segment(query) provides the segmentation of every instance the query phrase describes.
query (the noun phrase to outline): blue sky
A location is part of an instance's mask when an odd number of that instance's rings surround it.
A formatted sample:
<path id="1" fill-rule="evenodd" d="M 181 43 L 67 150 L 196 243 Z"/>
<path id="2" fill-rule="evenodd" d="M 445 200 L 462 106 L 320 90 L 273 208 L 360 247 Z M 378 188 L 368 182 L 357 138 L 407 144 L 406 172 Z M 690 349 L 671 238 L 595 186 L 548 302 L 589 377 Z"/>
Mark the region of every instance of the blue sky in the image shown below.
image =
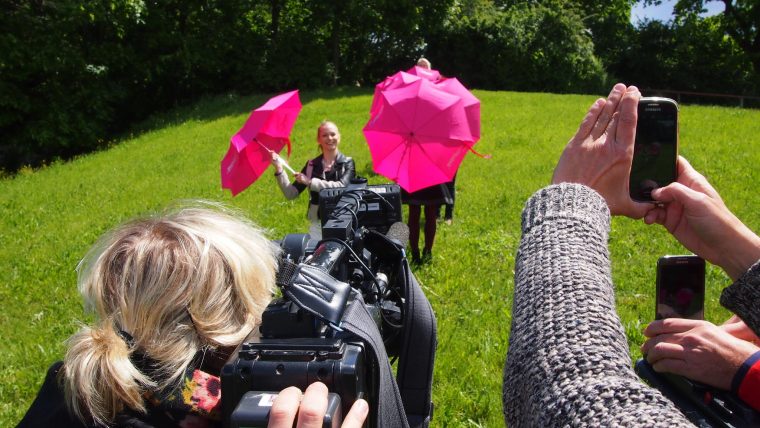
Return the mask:
<path id="1" fill-rule="evenodd" d="M 646 19 L 653 19 L 665 22 L 672 20 L 673 16 L 672 15 L 673 7 L 676 2 L 675 0 L 663 0 L 659 6 L 650 6 L 644 7 L 641 2 L 637 2 L 633 7 L 631 15 L 631 22 L 635 25 L 640 21 Z M 724 6 L 722 2 L 712 1 L 706 3 L 707 14 L 706 12 L 703 16 L 711 16 L 723 12 Z"/>

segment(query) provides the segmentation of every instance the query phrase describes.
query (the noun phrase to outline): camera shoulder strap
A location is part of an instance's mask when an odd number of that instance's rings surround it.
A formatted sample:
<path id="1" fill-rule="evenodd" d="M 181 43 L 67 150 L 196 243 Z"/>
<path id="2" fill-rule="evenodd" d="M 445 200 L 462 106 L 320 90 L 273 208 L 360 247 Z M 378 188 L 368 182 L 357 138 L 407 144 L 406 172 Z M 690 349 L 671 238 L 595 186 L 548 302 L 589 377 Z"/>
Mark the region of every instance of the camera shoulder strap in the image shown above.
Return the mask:
<path id="1" fill-rule="evenodd" d="M 406 304 L 404 321 L 403 340 L 397 374 L 397 379 L 407 416 L 410 427 L 427 427 L 432 417 L 433 407 L 431 391 L 437 341 L 437 326 L 435 317 L 431 306 L 423 291 L 409 268 L 408 261 L 404 259 L 401 268 L 406 285 L 405 296 Z"/>
<path id="2" fill-rule="evenodd" d="M 379 384 L 377 422 L 377 427 L 390 427 L 409 428 L 407 417 L 397 383 L 393 377 L 393 373 L 381 335 L 374 321 L 361 300 L 357 299 L 347 309 L 342 322 L 341 327 L 365 341 L 370 349 L 372 357 L 379 368 Z"/>
<path id="3" fill-rule="evenodd" d="M 351 304 L 345 314 L 341 326 L 353 334 L 361 338 L 371 346 L 373 355 L 380 369 L 380 385 L 378 409 L 378 426 L 422 428 L 428 427 L 432 417 L 433 409 L 431 389 L 437 341 L 436 320 L 429 302 L 410 270 L 407 261 L 403 260 L 401 269 L 406 286 L 405 294 L 406 302 L 402 349 L 399 359 L 398 372 L 395 380 L 383 341 L 374 321 L 363 304 Z"/>

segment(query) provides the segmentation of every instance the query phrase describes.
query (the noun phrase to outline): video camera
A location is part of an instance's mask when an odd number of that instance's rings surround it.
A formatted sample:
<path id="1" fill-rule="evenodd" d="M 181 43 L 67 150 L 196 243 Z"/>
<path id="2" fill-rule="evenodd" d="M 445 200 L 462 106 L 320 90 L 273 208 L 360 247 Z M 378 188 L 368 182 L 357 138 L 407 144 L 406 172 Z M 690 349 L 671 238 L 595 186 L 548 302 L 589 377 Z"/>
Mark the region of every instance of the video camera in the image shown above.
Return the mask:
<path id="1" fill-rule="evenodd" d="M 419 287 L 410 273 L 404 250 L 409 230 L 402 222 L 400 188 L 394 184 L 368 186 L 361 178 L 345 188 L 323 189 L 320 193 L 320 214 L 323 238 L 317 241 L 306 234 L 289 234 L 279 242 L 283 251 L 276 281 L 284 296 L 273 301 L 263 313 L 259 333 L 250 335 L 221 371 L 223 416 L 225 427 L 265 426 L 273 397 L 284 388 L 294 385 L 302 390 L 315 381 L 324 382 L 331 393 L 324 426 L 339 426 L 343 414 L 359 397 L 368 400 L 371 410 L 367 426 L 378 426 L 378 400 L 386 394 L 387 376 L 381 375 L 391 370 L 387 357 L 397 356 L 408 338 L 401 336 L 409 328 L 406 317 L 410 286 Z M 356 314 L 369 314 L 363 328 L 370 333 L 357 332 Z M 428 357 L 431 381 L 435 349 L 434 345 Z M 431 311 L 433 326 L 432 340 L 435 344 L 435 321 Z M 381 338 L 375 344 L 370 337 L 374 334 Z"/>
<path id="2" fill-rule="evenodd" d="M 760 414 L 745 403 L 733 393 L 725 391 L 696 382 L 685 377 L 667 373 L 657 373 L 645 359 L 639 359 L 635 365 L 635 371 L 646 383 L 655 388 L 675 404 L 688 419 L 697 426 L 705 428 L 714 427 L 733 428 L 756 427 L 760 426 Z"/>

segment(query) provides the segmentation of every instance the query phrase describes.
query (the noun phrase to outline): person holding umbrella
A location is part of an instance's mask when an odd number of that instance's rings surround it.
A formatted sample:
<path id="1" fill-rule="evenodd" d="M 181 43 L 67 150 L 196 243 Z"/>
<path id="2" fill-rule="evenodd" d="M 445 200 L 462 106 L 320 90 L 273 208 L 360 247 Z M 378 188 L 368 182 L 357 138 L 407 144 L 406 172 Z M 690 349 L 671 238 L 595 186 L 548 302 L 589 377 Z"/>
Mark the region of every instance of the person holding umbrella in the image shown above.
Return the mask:
<path id="1" fill-rule="evenodd" d="M 310 198 L 307 216 L 311 223 L 309 233 L 313 239 L 321 239 L 321 225 L 318 217 L 319 197 L 319 190 L 326 188 L 346 187 L 355 176 L 355 164 L 352 158 L 344 155 L 339 150 L 341 135 L 337 126 L 332 121 L 323 121 L 317 129 L 317 142 L 322 153 L 306 163 L 300 173 L 295 173 L 294 181 L 290 183 L 288 177 L 283 168 L 287 165 L 276 153 L 272 153 L 272 163 L 275 169 L 275 178 L 284 196 L 288 199 L 293 199 L 299 196 L 307 187 L 310 192 Z"/>

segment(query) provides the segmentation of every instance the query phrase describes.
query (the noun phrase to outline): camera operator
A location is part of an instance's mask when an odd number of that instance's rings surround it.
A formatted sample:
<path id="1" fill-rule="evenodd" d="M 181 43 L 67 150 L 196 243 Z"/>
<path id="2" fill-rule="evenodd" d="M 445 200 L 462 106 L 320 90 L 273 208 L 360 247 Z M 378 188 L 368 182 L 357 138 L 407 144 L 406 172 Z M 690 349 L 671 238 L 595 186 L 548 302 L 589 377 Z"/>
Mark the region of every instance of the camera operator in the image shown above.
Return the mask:
<path id="1" fill-rule="evenodd" d="M 522 215 L 523 234 L 515 263 L 515 287 L 509 348 L 504 373 L 503 404 L 508 426 L 585 426 L 608 425 L 637 426 L 688 426 L 692 425 L 677 408 L 658 391 L 642 383 L 632 369 L 624 330 L 616 311 L 607 242 L 611 215 L 621 215 L 663 225 L 690 250 L 725 268 L 736 282 L 724 292 L 720 303 L 735 311 L 756 334 L 760 329 L 760 314 L 753 308 L 758 299 L 760 275 L 760 244 L 756 236 L 731 215 L 706 181 L 700 181 L 684 159 L 679 160 L 679 182 L 652 193 L 665 207 L 631 201 L 627 187 L 633 154 L 637 118 L 638 88 L 616 84 L 607 99 L 599 99 L 591 107 L 564 151 L 554 172 L 552 185 L 538 191 L 527 202 Z M 663 337 L 657 327 L 674 328 L 680 321 L 667 320 L 654 323 L 647 330 L 652 338 L 646 348 L 663 349 L 660 368 L 670 369 L 680 363 L 667 362 L 676 355 L 668 352 L 667 339 L 684 335 L 667 330 Z M 749 333 L 740 325 L 723 327 L 725 331 Z M 736 244 L 738 254 L 722 247 Z M 740 361 L 747 354 L 736 354 Z"/>
<path id="2" fill-rule="evenodd" d="M 98 427 L 104 426 L 155 427 L 183 426 L 206 427 L 221 426 L 219 372 L 232 351 L 261 321 L 261 315 L 274 293 L 279 249 L 253 223 L 210 203 L 175 208 L 163 214 L 126 223 L 103 236 L 77 267 L 79 290 L 94 319 L 91 324 L 83 327 L 69 339 L 65 359 L 51 367 L 37 397 L 19 426 Z M 287 388 L 274 400 L 269 427 L 292 427 L 295 419 L 301 427 L 321 427 L 327 404 L 327 387 L 315 382 L 303 394 L 296 388 Z M 344 427 L 360 427 L 368 411 L 366 402 L 359 399 L 346 418 Z"/>

